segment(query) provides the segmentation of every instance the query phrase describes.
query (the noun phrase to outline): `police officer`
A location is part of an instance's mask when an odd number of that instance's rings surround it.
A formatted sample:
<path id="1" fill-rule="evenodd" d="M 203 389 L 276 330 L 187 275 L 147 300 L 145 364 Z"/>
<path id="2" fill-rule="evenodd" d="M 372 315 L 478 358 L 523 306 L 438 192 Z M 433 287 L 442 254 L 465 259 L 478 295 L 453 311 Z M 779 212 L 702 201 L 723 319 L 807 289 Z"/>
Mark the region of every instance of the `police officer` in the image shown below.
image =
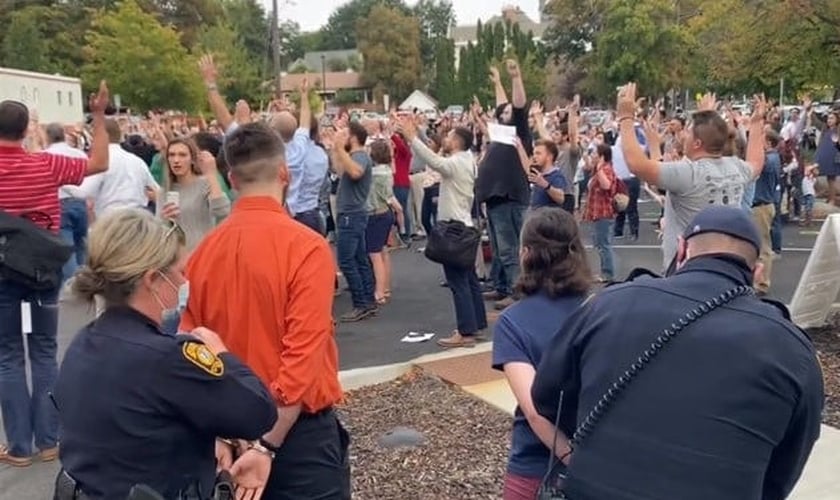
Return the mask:
<path id="1" fill-rule="evenodd" d="M 665 279 L 644 277 L 606 289 L 583 305 L 566 323 L 541 361 L 531 393 L 539 414 L 559 423 L 559 428 L 573 437 L 573 450 L 562 490 L 570 500 L 710 500 L 780 500 L 786 498 L 797 481 L 819 434 L 824 395 L 821 371 L 813 347 L 807 336 L 792 323 L 784 306 L 756 299 L 752 286 L 762 241 L 748 214 L 736 208 L 712 206 L 698 213 L 679 242 L 677 273 Z"/>
<path id="2" fill-rule="evenodd" d="M 273 427 L 278 414 L 270 394 L 250 369 L 228 352 L 216 334 L 200 327 L 190 336 L 167 336 L 159 330 L 163 312 L 178 305 L 179 287 L 186 283 L 183 273 L 187 255 L 182 231 L 139 208 L 117 211 L 98 221 L 90 235 L 88 265 L 80 269 L 73 283 L 73 291 L 88 303 L 101 294 L 107 307 L 103 315 L 80 331 L 68 348 L 60 370 L 54 396 L 61 420 L 60 460 L 64 469 L 57 482 L 56 498 L 116 499 L 125 499 L 134 485 L 146 485 L 166 499 L 180 498 L 202 500 L 212 498 L 216 476 L 216 438 L 256 440 Z M 272 453 L 256 442 L 247 445 L 251 453 Z"/>

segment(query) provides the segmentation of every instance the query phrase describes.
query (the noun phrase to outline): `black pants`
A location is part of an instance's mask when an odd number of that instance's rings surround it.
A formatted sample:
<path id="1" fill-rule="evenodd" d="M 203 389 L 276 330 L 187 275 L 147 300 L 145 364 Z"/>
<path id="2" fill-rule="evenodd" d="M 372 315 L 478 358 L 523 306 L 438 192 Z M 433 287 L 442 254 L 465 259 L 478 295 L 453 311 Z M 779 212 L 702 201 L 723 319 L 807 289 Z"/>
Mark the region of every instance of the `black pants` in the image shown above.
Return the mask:
<path id="1" fill-rule="evenodd" d="M 574 215 L 576 207 L 576 200 L 574 194 L 565 193 L 562 208 L 570 214 Z"/>
<path id="2" fill-rule="evenodd" d="M 349 454 L 349 435 L 338 419 L 334 411 L 330 409 L 313 415 L 302 415 L 289 432 L 284 442 L 278 451 L 273 462 L 270 476 L 263 495 L 262 500 L 350 500 L 351 494 Z"/>
<path id="3" fill-rule="evenodd" d="M 431 233 L 435 221 L 437 217 L 437 200 L 434 199 L 439 197 L 439 184 L 434 185 L 426 188 L 424 188 L 424 195 L 421 208 L 421 223 L 427 235 Z"/>
<path id="4" fill-rule="evenodd" d="M 323 236 L 326 234 L 325 222 L 321 210 L 317 208 L 315 209 L 295 214 L 294 219 L 304 225 L 315 231 Z"/>
<path id="5" fill-rule="evenodd" d="M 632 178 L 622 179 L 628 191 L 629 202 L 626 210 L 616 216 L 614 230 L 614 236 L 624 236 L 625 219 L 629 222 L 630 235 L 637 238 L 639 234 L 639 223 L 638 200 L 640 195 L 641 185 L 640 180 L 633 176 Z"/>

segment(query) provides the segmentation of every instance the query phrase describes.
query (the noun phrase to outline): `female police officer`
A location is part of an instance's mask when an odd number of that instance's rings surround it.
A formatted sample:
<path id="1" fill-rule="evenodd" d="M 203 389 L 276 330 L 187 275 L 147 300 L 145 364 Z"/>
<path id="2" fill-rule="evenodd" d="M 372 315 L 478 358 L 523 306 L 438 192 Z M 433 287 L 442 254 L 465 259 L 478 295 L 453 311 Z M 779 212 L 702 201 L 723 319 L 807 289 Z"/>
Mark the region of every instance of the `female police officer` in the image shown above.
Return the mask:
<path id="1" fill-rule="evenodd" d="M 90 233 L 88 265 L 80 269 L 73 284 L 74 293 L 90 303 L 97 294 L 105 299 L 105 313 L 80 331 L 66 351 L 54 393 L 61 420 L 60 458 L 64 469 L 56 486 L 71 483 L 75 498 L 102 499 L 125 499 L 134 485 L 145 484 L 167 498 L 210 499 L 216 475 L 214 443 L 217 438 L 257 439 L 272 428 L 277 418 L 275 403 L 257 377 L 227 350 L 214 332 L 201 328 L 189 336 L 167 336 L 159 330 L 163 311 L 177 307 L 179 286 L 185 284 L 184 269 L 186 258 L 183 233 L 177 226 L 158 220 L 145 210 L 118 210 L 99 221 Z M 268 450 L 254 443 L 252 450 L 269 454 Z"/>

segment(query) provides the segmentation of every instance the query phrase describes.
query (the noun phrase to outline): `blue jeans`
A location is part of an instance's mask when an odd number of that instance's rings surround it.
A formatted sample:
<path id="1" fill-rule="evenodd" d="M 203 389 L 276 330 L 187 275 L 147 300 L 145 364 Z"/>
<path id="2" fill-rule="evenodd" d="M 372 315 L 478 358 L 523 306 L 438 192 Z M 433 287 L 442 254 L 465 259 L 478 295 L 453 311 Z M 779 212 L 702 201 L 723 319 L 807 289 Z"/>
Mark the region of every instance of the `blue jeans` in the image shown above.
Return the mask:
<path id="1" fill-rule="evenodd" d="M 473 336 L 479 331 L 488 328 L 485 307 L 480 286 L 474 267 L 466 269 L 444 265 L 443 269 L 446 280 L 453 297 L 457 327 L 459 333 L 465 336 Z"/>
<path id="2" fill-rule="evenodd" d="M 59 426 L 58 413 L 50 398 L 58 373 L 57 357 L 58 289 L 42 292 L 33 291 L 22 285 L 6 280 L 0 280 L 0 408 L 11 454 L 16 457 L 28 457 L 32 455 L 33 436 L 35 446 L 42 451 L 56 446 Z M 26 361 L 22 329 L 21 304 L 24 300 L 30 303 L 32 332 L 26 335 L 26 339 L 32 377 L 32 392 L 28 389 L 26 375 Z"/>
<path id="3" fill-rule="evenodd" d="M 492 206 L 488 206 L 487 211 L 494 262 L 498 261 L 498 271 L 490 271 L 493 276 L 496 291 L 505 296 L 512 294 L 512 290 L 519 274 L 519 257 L 520 235 L 527 206 L 518 203 L 506 201 Z"/>
<path id="4" fill-rule="evenodd" d="M 338 219 L 337 252 L 339 267 L 345 278 L 350 289 L 354 308 L 363 310 L 374 306 L 374 279 L 371 264 L 367 253 L 365 233 L 369 216 L 364 213 L 355 213 L 353 214 L 339 214 Z"/>
<path id="5" fill-rule="evenodd" d="M 61 200 L 61 221 L 60 236 L 68 243 L 74 246 L 74 252 L 62 269 L 63 280 L 66 280 L 74 274 L 78 267 L 84 264 L 87 256 L 86 243 L 88 228 L 88 218 L 86 200 L 75 198 L 67 198 Z"/>
<path id="6" fill-rule="evenodd" d="M 400 187 L 394 186 L 393 191 L 395 197 L 403 208 L 405 215 L 404 219 L 405 229 L 405 233 L 400 235 L 406 240 L 412 233 L 411 221 L 407 214 L 410 212 L 409 202 L 410 192 L 410 187 Z"/>
<path id="7" fill-rule="evenodd" d="M 613 223 L 613 219 L 601 219 L 592 222 L 593 239 L 593 243 L 599 255 L 601 270 L 601 276 L 603 279 L 610 280 L 614 279 L 614 257 L 611 242 L 611 230 Z"/>

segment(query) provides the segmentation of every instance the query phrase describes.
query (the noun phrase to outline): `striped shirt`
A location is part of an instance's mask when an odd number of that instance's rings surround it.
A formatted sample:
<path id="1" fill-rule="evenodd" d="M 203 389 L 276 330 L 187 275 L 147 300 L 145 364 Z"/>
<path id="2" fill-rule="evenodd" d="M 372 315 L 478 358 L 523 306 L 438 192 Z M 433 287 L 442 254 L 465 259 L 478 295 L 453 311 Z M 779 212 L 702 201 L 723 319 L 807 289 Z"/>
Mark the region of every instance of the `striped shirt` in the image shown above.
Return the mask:
<path id="1" fill-rule="evenodd" d="M 13 215 L 25 215 L 38 225 L 57 233 L 60 228 L 60 207 L 58 195 L 58 187 L 68 184 L 79 185 L 85 177 L 89 160 L 44 153 L 27 153 L 23 148 L 0 146 L 0 209 Z"/>

